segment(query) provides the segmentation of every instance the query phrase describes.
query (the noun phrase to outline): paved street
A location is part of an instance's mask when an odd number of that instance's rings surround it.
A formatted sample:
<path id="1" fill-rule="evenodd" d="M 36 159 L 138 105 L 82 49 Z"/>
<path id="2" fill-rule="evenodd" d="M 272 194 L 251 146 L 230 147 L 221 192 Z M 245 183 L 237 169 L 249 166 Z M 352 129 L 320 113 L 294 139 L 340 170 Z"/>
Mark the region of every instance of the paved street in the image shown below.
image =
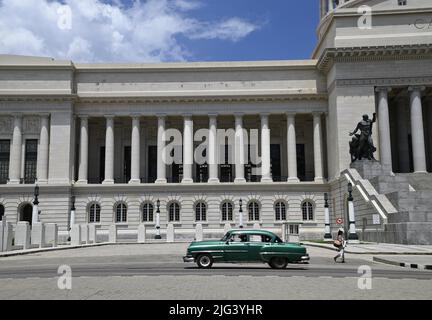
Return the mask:
<path id="1" fill-rule="evenodd" d="M 234 265 L 230 264 L 216 264 L 212 270 L 201 270 L 196 268 L 195 264 L 185 264 L 180 261 L 186 250 L 187 244 L 152 244 L 150 245 L 115 245 L 39 253 L 30 255 L 0 258 L 0 299 L 201 299 L 329 299 L 329 292 L 344 292 L 343 298 L 350 299 L 432 299 L 432 271 L 412 270 L 373 262 L 370 255 L 347 255 L 347 264 L 335 264 L 332 259 L 334 252 L 322 248 L 308 247 L 312 262 L 307 265 L 290 265 L 286 270 L 276 271 L 263 264 Z M 60 265 L 69 265 L 72 271 L 72 290 L 60 290 L 57 285 L 58 277 L 57 270 Z M 362 290 L 358 288 L 359 274 L 357 269 L 361 266 L 369 266 L 372 271 L 372 290 Z"/>

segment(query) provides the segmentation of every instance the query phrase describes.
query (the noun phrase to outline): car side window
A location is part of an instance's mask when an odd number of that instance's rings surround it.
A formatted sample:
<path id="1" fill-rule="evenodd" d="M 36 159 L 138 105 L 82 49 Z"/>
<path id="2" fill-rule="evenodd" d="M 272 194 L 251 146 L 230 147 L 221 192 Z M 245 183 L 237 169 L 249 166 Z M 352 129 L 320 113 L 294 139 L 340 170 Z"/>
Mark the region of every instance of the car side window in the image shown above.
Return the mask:
<path id="1" fill-rule="evenodd" d="M 250 238 L 250 242 L 263 242 L 262 236 L 260 235 L 251 235 Z"/>
<path id="2" fill-rule="evenodd" d="M 271 237 L 267 235 L 263 235 L 262 238 L 262 242 L 269 243 L 273 240 L 272 239 Z"/>
<path id="3" fill-rule="evenodd" d="M 230 239 L 230 242 L 237 242 L 235 243 L 243 242 L 247 242 L 248 240 L 248 239 L 247 235 L 239 234 L 233 234 Z"/>

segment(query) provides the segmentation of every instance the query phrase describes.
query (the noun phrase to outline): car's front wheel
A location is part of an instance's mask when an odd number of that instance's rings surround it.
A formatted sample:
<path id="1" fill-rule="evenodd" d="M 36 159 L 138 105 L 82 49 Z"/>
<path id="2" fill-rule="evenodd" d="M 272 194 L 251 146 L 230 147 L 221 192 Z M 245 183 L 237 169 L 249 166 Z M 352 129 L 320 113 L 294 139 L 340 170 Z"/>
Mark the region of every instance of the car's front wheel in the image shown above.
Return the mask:
<path id="1" fill-rule="evenodd" d="M 201 268 L 208 269 L 212 267 L 213 263 L 213 258 L 208 254 L 201 254 L 203 255 L 199 255 L 196 261 L 199 268 Z"/>
<path id="2" fill-rule="evenodd" d="M 280 257 L 274 257 L 276 258 L 272 258 L 269 263 L 270 267 L 274 269 L 284 269 L 286 268 L 288 264 L 288 260 L 286 258 Z"/>

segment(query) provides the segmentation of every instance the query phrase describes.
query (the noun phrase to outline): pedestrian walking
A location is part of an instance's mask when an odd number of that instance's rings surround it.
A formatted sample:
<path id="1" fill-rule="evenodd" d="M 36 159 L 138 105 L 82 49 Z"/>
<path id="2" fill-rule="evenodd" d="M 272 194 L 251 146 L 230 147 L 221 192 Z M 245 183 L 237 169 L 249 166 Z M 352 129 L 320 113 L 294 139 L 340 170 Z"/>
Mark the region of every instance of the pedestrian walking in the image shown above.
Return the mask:
<path id="1" fill-rule="evenodd" d="M 341 227 L 341 229 L 339 229 L 336 240 L 334 241 L 334 245 L 337 249 L 338 248 L 339 253 L 334 257 L 334 261 L 337 262 L 337 259 L 340 258 L 342 259 L 341 263 L 345 263 L 345 253 L 346 241 L 344 235 L 344 231 Z"/>

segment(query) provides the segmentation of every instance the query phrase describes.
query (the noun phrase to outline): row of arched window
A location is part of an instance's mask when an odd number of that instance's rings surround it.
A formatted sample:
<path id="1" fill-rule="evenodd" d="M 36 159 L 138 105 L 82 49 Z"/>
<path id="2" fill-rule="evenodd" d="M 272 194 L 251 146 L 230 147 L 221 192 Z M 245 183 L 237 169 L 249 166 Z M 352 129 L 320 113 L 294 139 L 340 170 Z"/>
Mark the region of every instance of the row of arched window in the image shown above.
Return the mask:
<path id="1" fill-rule="evenodd" d="M 232 202 L 226 201 L 221 204 L 221 221 L 225 222 L 234 221 L 234 207 Z M 261 215 L 260 204 L 256 201 L 252 201 L 247 205 L 248 221 L 260 221 Z M 115 207 L 115 223 L 123 223 L 127 222 L 128 206 L 123 202 L 119 202 Z M 180 222 L 181 214 L 180 204 L 177 202 L 171 202 L 168 206 L 168 222 Z M 287 221 L 287 207 L 285 202 L 281 201 L 277 201 L 274 206 L 275 221 Z M 88 223 L 99 223 L 101 216 L 101 206 L 97 203 L 92 203 L 88 209 Z M 194 209 L 196 222 L 207 221 L 207 203 L 200 201 L 195 204 Z M 142 206 L 142 222 L 153 222 L 155 213 L 154 206 L 151 202 L 145 202 Z M 304 221 L 314 221 L 314 207 L 313 203 L 309 201 L 304 201 L 301 206 L 302 212 L 302 217 Z"/>

